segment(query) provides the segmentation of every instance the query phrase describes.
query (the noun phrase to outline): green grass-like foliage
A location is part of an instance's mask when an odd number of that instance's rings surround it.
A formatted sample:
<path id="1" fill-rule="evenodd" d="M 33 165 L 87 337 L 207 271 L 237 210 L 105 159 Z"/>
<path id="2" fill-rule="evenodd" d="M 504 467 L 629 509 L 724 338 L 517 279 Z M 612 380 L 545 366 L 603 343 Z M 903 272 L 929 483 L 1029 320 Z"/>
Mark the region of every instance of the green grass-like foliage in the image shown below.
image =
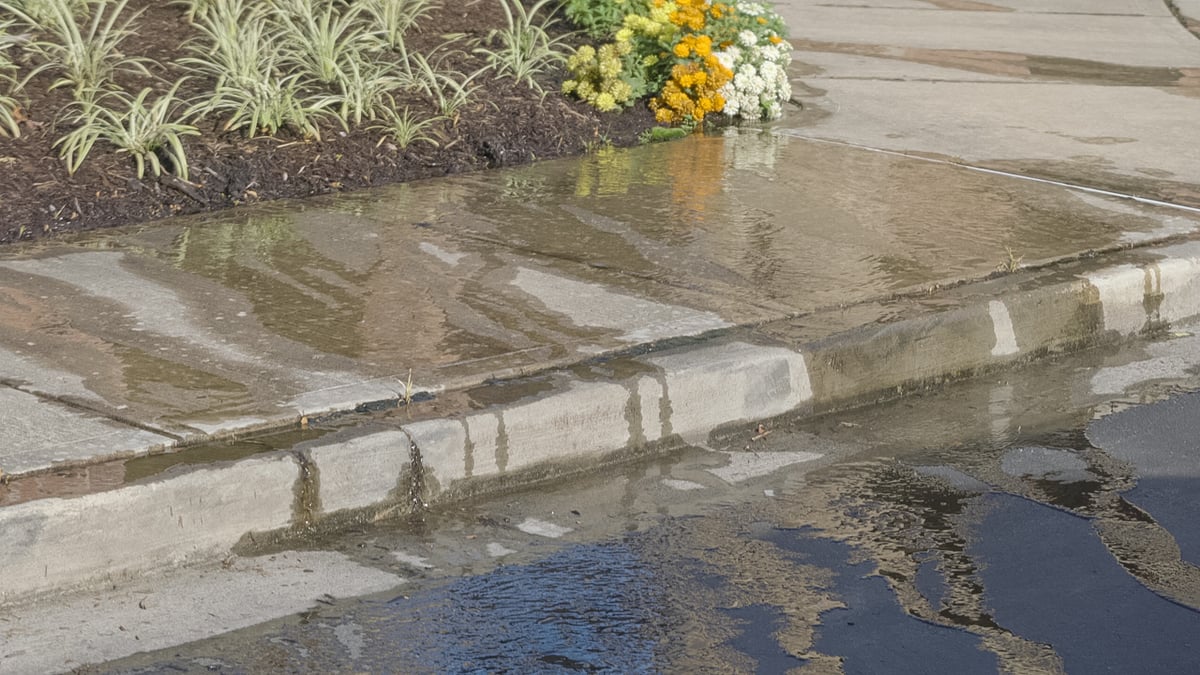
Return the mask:
<path id="1" fill-rule="evenodd" d="M 380 130 L 386 133 L 380 140 L 380 144 L 390 138 L 399 148 L 403 149 L 417 142 L 422 142 L 437 146 L 437 141 L 425 133 L 425 130 L 445 118 L 438 116 L 424 119 L 420 119 L 413 115 L 407 107 L 399 113 L 394 105 L 384 109 L 383 118 L 387 123 L 368 127 L 372 130 Z"/>
<path id="2" fill-rule="evenodd" d="M 4 8 L 17 14 L 31 27 L 47 28 L 54 20 L 63 7 L 76 14 L 85 8 L 86 0 L 9 0 Z"/>
<path id="3" fill-rule="evenodd" d="M 695 129 L 684 127 L 668 127 L 656 126 L 645 130 L 639 136 L 639 143 L 644 144 L 663 142 L 680 139 L 686 137 L 692 133 Z"/>
<path id="4" fill-rule="evenodd" d="M 40 20 L 16 7 L 16 2 L 0 1 L 0 10 L 10 11 L 18 19 L 45 33 L 46 38 L 29 42 L 26 48 L 40 57 L 43 62 L 26 77 L 22 84 L 41 71 L 50 70 L 60 76 L 50 85 L 51 89 L 70 85 L 77 99 L 89 96 L 88 92 L 106 89 L 115 70 L 125 70 L 147 75 L 146 59 L 126 56 L 120 52 L 120 43 L 135 33 L 131 26 L 141 12 L 126 13 L 128 0 L 92 0 L 76 13 L 75 3 L 65 0 L 44 0 L 45 4 L 38 10 L 46 13 L 45 18 Z"/>
<path id="5" fill-rule="evenodd" d="M 358 4 L 366 18 L 371 36 L 381 47 L 402 53 L 407 51 L 404 39 L 408 31 L 414 27 L 438 5 L 432 0 L 360 0 Z"/>
<path id="6" fill-rule="evenodd" d="M 11 34 L 11 30 L 16 22 L 12 20 L 0 20 L 0 83 L 7 82 L 11 80 L 12 73 L 16 68 L 9 53 L 9 48 L 15 45 L 19 40 Z"/>
<path id="7" fill-rule="evenodd" d="M 70 173 L 76 173 L 96 146 L 129 154 L 140 177 L 171 170 L 186 179 L 188 166 L 184 143 L 202 127 L 241 132 L 246 136 L 274 135 L 286 129 L 309 138 L 319 138 L 322 127 L 336 118 L 345 130 L 369 124 L 401 148 L 417 143 L 438 144 L 431 134 L 443 120 L 455 120 L 482 85 L 480 75 L 491 71 L 541 90 L 534 78 L 565 57 L 561 43 L 547 34 L 549 0 L 541 0 L 527 9 L 519 0 L 500 0 L 508 22 L 484 41 L 461 34 L 446 35 L 435 49 L 410 54 L 404 38 L 442 0 L 169 0 L 196 35 L 182 46 L 184 54 L 172 64 L 188 74 L 160 95 L 154 88 L 122 90 L 112 80 L 118 71 L 151 76 L 152 60 L 124 55 L 122 46 L 136 36 L 142 0 L 86 0 L 0 0 L 0 135 L 15 136 L 22 132 L 19 89 L 37 78 L 38 86 L 71 87 L 76 101 L 54 120 L 60 134 L 54 145 Z M 436 106 L 437 115 L 426 119 L 395 102 L 422 98 Z M 190 77 L 189 90 L 202 81 L 207 89 L 188 102 L 181 99 L 181 85 Z M 470 72 L 461 64 L 475 62 Z"/>
<path id="8" fill-rule="evenodd" d="M 282 63 L 286 60 L 278 27 L 273 21 L 271 4 L 252 0 L 213 0 L 195 23 L 202 36 L 187 46 L 192 55 L 180 60 L 181 64 L 212 77 L 216 80 L 214 91 L 191 107 L 190 113 L 200 115 L 217 114 L 225 117 L 223 130 L 243 130 L 250 138 L 262 133 L 272 135 L 286 127 L 310 137 L 319 137 L 318 121 L 326 114 L 325 109 L 333 102 L 317 99 L 302 89 L 304 75 L 299 72 L 285 73 Z"/>
<path id="9" fill-rule="evenodd" d="M 9 48 L 15 45 L 19 40 L 8 32 L 16 22 L 12 20 L 0 21 L 0 135 L 15 137 L 19 137 L 21 131 L 17 114 L 19 102 L 10 95 L 16 84 L 14 77 L 16 67 L 9 55 Z"/>
<path id="10" fill-rule="evenodd" d="M 213 0 L 176 0 L 170 4 L 183 7 L 186 20 L 190 23 L 194 23 L 197 18 L 204 15 L 213 3 Z"/>
<path id="11" fill-rule="evenodd" d="M 500 75 L 513 77 L 519 82 L 524 82 L 536 91 L 544 93 L 542 88 L 534 78 L 554 65 L 566 61 L 563 37 L 551 38 L 546 30 L 555 22 L 553 18 L 538 19 L 537 15 L 551 0 L 541 0 L 527 9 L 520 0 L 499 0 L 506 16 L 506 27 L 489 32 L 488 41 L 492 46 L 476 49 Z"/>
<path id="12" fill-rule="evenodd" d="M 180 59 L 179 63 L 187 68 L 216 79 L 215 90 L 230 84 L 258 81 L 262 76 L 262 63 L 274 61 L 278 53 L 277 36 L 267 21 L 266 4 L 253 0 L 209 0 L 209 3 L 197 17 L 194 25 L 201 34 L 185 46 L 191 56 Z"/>
<path id="13" fill-rule="evenodd" d="M 70 116 L 79 126 L 54 142 L 72 174 L 77 170 L 97 142 L 103 140 L 117 148 L 118 152 L 129 154 L 135 161 L 138 178 L 144 177 L 147 165 L 156 177 L 163 172 L 163 159 L 167 159 L 178 176 L 186 180 L 188 176 L 188 166 L 182 137 L 199 135 L 198 128 L 178 118 L 182 103 L 176 96 L 181 80 L 165 93 L 161 94 L 151 103 L 146 103 L 154 91 L 146 87 L 133 99 L 119 91 L 105 93 L 94 102 L 76 103 L 77 111 Z"/>
<path id="14" fill-rule="evenodd" d="M 11 96 L 5 95 L 0 95 L 0 136 L 19 137 L 21 132 L 17 113 L 19 102 Z"/>
<path id="15" fill-rule="evenodd" d="M 375 121 L 391 101 L 390 93 L 402 87 L 403 81 L 386 66 L 370 61 L 360 61 L 356 59 L 347 61 L 338 85 L 339 91 L 317 99 L 329 106 L 344 128 L 348 128 L 351 123 L 356 126 L 361 125 L 364 120 Z"/>
<path id="16" fill-rule="evenodd" d="M 281 66 L 289 72 L 299 72 L 323 84 L 341 84 L 346 65 L 352 62 L 365 63 L 364 51 L 368 45 L 368 37 L 357 20 L 362 6 L 354 4 L 343 10 L 329 0 L 277 0 L 271 18 L 279 33 L 282 52 Z"/>
<path id="17" fill-rule="evenodd" d="M 269 63 L 258 80 L 227 84 L 218 88 L 206 110 L 227 116 L 223 130 L 244 130 L 249 138 L 259 134 L 274 135 L 284 128 L 289 128 L 309 138 L 320 138 L 319 121 L 328 116 L 329 100 L 305 93 L 301 86 L 301 75 L 297 73 L 281 76 L 271 74 Z"/>

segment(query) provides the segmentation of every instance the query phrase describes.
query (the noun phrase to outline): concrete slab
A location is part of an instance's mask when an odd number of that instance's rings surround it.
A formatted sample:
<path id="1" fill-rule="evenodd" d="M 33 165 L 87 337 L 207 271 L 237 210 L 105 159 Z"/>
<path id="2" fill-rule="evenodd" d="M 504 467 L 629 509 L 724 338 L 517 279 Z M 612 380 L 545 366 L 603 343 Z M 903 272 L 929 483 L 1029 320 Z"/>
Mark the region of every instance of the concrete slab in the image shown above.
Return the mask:
<path id="1" fill-rule="evenodd" d="M 197 568 L 174 570 L 170 575 L 154 576 L 127 582 L 101 592 L 66 598 L 45 599 L 22 607 L 6 607 L 0 627 L 0 673 L 43 673 L 64 672 L 142 652 L 209 637 L 312 608 L 341 597 L 350 597 L 388 590 L 405 582 L 401 577 L 351 561 L 344 554 L 321 551 L 234 559 L 223 569 Z M 62 638 L 68 634 L 79 637 L 73 641 Z"/>
<path id="2" fill-rule="evenodd" d="M 917 11 L 887 7 L 835 6 L 787 2 L 778 4 L 777 8 L 787 21 L 794 37 L 820 42 L 839 43 L 862 43 L 921 49 L 980 50 L 1081 60 L 1138 67 L 1200 67 L 1200 43 L 1168 13 L 1160 10 L 1156 15 L 1130 15 L 1012 12 Z M 1043 3 L 1045 9 L 1056 7 L 1056 3 Z"/>
<path id="3" fill-rule="evenodd" d="M 374 427 L 345 427 L 318 438 L 294 439 L 289 452 L 259 453 L 229 462 L 177 467 L 130 484 L 92 486 L 98 491 L 61 499 L 41 494 L 23 477 L 1 486 L 0 509 L 0 529 L 8 535 L 0 555 L 6 583 L 0 590 L 0 605 L 64 588 L 77 588 L 185 562 L 220 560 L 235 543 L 267 530 L 266 542 L 285 528 L 337 525 L 335 513 L 362 518 L 405 510 L 417 501 L 437 504 L 603 466 L 638 452 L 663 452 L 695 444 L 734 452 L 711 477 L 737 482 L 786 462 L 817 463 L 829 453 L 810 443 L 803 455 L 789 455 L 773 445 L 774 416 L 803 416 L 886 399 L 975 373 L 994 371 L 1044 355 L 1157 330 L 1195 331 L 1184 322 L 1200 317 L 1200 246 L 1191 243 L 1127 252 L 1127 263 L 1107 266 L 1092 260 L 965 285 L 944 293 L 940 311 L 930 312 L 917 297 L 898 302 L 913 311 L 816 340 L 804 339 L 803 319 L 780 321 L 696 345 L 607 359 L 603 362 L 457 395 L 474 404 L 408 424 L 406 411 L 379 418 Z M 1162 377 L 1172 368 L 1185 370 L 1194 340 L 1176 339 L 1168 352 L 1138 366 L 1138 379 Z M 980 421 L 1005 434 L 1009 386 L 995 385 Z M 1108 380 L 1135 381 L 1126 371 L 1110 371 Z M 1090 397 L 1106 383 L 1092 380 Z"/>
<path id="4" fill-rule="evenodd" d="M 821 99 L 824 105 L 836 106 L 838 112 L 812 126 L 784 124 L 784 133 L 821 137 L 899 151 L 928 153 L 980 165 L 995 165 L 1025 173 L 1048 174 L 1080 184 L 1100 186 L 1152 197 L 1171 198 L 1170 185 L 1188 185 L 1200 180 L 1200 159 L 1195 153 L 1179 152 L 1180 136 L 1162 133 L 1163 128 L 1181 128 L 1180 121 L 1200 114 L 1200 98 L 1188 98 L 1155 88 L 1043 83 L 990 84 L 981 82 L 853 80 L 839 79 Z M 1080 110 L 1123 110 L 1122 115 L 1083 115 Z M 1018 118 L 1003 102 L 1021 100 L 1022 112 Z"/>
<path id="5" fill-rule="evenodd" d="M 842 47 L 840 52 L 817 50 L 829 46 L 814 44 L 814 49 L 798 49 L 793 52 L 793 61 L 790 71 L 793 75 L 793 81 L 807 97 L 813 97 L 816 90 L 823 88 L 825 80 L 833 79 L 946 82 L 1020 82 L 1029 75 L 1029 69 L 1012 60 L 984 59 L 975 54 L 966 54 L 957 59 L 944 54 L 933 55 L 919 63 L 898 57 L 911 53 L 903 50 L 869 49 Z"/>
<path id="6" fill-rule="evenodd" d="M 410 372 L 415 389 L 435 392 L 458 389 L 651 343 L 892 297 L 989 275 L 1013 253 L 1028 265 L 1200 229 L 1200 214 L 1151 207 L 939 163 L 797 139 L 781 133 L 734 132 L 504 171 L 169 222 L 5 252 L 0 262 L 0 376 L 24 391 L 56 396 L 188 440 L 298 423 L 299 418 L 402 397 Z M 0 468 L 13 473 L 14 457 L 45 454 L 44 444 L 20 441 L 0 449 Z M 130 443 L 129 452 L 144 452 L 162 439 Z M 47 456 L 21 465 L 42 468 L 55 458 Z M 648 382 L 638 396 L 655 398 Z"/>
<path id="7" fill-rule="evenodd" d="M 795 0 L 791 4 L 799 6 L 811 6 L 938 11 L 973 12 L 1015 11 L 1038 13 L 1120 14 L 1135 15 L 1167 16 L 1169 12 L 1161 0 L 1057 0 L 1053 2 L 1041 0 Z"/>
<path id="8" fill-rule="evenodd" d="M 1200 20 L 1200 0 L 1171 0 L 1171 2 L 1178 10 L 1180 14 L 1189 19 L 1196 20 Z"/>
<path id="9" fill-rule="evenodd" d="M 1065 13 L 1089 15 L 1096 14 L 1134 15 L 1139 16 L 1170 16 L 1170 11 L 1163 0 L 1057 0 L 1049 4 L 1043 0 L 988 0 L 987 4 L 1015 11 L 1034 13 Z M 941 3 L 931 0 L 928 4 L 940 4 L 947 8 L 952 8 L 953 1 Z"/>
<path id="10" fill-rule="evenodd" d="M 56 465 L 120 457 L 165 447 L 175 442 L 170 437 L 126 425 L 6 387 L 0 387 L 0 426 L 4 450 L 0 452 L 0 471 L 13 475 L 49 469 Z"/>
<path id="11" fill-rule="evenodd" d="M 0 589 L 0 605 L 19 597 L 93 585 L 103 582 L 132 578 L 151 571 L 195 560 L 209 561 L 220 558 L 247 532 L 275 530 L 287 526 L 292 520 L 299 466 L 290 455 L 277 455 L 192 471 L 182 475 L 68 499 L 42 499 L 0 508 L 0 529 L 5 535 L 5 546 L 0 549 L 0 565 L 5 571 L 5 584 Z"/>
<path id="12" fill-rule="evenodd" d="M 777 7 L 792 28 L 792 43 L 797 49 L 793 83 L 806 110 L 783 124 L 796 134 L 903 152 L 936 155 L 974 164 L 1200 207 L 1200 162 L 1178 149 L 1200 143 L 1200 134 L 1185 122 L 1200 113 L 1200 41 L 1158 0 L 1092 3 L 1075 0 L 971 2 L 959 1 L 826 3 L 804 0 L 784 0 Z"/>

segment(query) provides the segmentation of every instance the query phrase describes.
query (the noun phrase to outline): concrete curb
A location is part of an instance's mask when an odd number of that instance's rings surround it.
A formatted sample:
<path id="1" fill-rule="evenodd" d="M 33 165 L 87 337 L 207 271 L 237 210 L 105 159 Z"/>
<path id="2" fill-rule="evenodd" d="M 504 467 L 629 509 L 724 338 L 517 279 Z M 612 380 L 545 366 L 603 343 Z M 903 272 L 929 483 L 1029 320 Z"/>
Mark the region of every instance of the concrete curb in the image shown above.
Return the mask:
<path id="1" fill-rule="evenodd" d="M 374 518 L 411 507 L 413 501 L 435 504 L 598 467 L 633 453 L 657 452 L 686 444 L 704 445 L 723 429 L 781 415 L 806 415 L 857 406 L 1052 353 L 1125 339 L 1200 315 L 1200 242 L 1153 250 L 1162 259 L 1141 265 L 1127 264 L 970 303 L 963 307 L 892 323 L 863 326 L 799 346 L 782 346 L 763 331 L 711 340 L 701 345 L 625 358 L 621 372 L 634 373 L 616 380 L 584 379 L 560 372 L 545 376 L 553 385 L 549 393 L 457 416 L 386 427 L 344 429 L 284 451 L 198 468 L 93 495 L 38 500 L 0 509 L 0 532 L 6 533 L 0 563 L 5 572 L 0 603 L 100 583 L 182 563 L 221 559 L 241 541 L 278 535 L 297 528 Z"/>

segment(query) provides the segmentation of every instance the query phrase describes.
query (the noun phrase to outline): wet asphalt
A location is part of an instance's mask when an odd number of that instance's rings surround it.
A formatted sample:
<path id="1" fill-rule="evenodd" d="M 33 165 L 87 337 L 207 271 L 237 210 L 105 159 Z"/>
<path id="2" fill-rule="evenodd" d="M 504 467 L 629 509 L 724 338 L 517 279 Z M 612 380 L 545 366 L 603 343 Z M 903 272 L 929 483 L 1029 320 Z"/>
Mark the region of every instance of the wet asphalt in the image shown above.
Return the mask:
<path id="1" fill-rule="evenodd" d="M 1129 368 L 1129 358 L 1093 352 L 866 410 L 799 422 L 772 421 L 769 444 L 749 446 L 735 433 L 724 444 L 615 468 L 609 475 L 553 485 L 406 521 L 367 527 L 305 546 L 338 550 L 402 572 L 408 582 L 387 593 L 358 598 L 328 598 L 309 612 L 230 634 L 105 665 L 94 672 L 146 673 L 175 672 L 716 672 L 973 673 L 1010 672 L 1196 672 L 1200 667 L 1200 528 L 1194 495 L 1200 480 L 1200 399 L 1194 374 L 1108 397 L 1093 396 L 1107 373 Z M 701 478 L 715 450 L 741 452 L 748 460 L 816 449 L 825 460 L 788 466 L 723 488 Z"/>

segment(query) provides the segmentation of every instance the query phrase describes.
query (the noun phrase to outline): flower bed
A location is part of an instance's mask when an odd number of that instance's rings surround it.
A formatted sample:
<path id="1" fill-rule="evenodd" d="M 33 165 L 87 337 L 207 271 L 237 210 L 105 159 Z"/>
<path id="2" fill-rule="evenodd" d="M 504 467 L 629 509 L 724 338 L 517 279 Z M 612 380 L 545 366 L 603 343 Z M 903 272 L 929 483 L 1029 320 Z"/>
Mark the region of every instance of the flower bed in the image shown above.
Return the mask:
<path id="1" fill-rule="evenodd" d="M 791 59 L 791 46 L 785 41 L 786 28 L 781 17 L 766 4 L 746 0 L 734 3 L 711 2 L 707 0 L 567 0 L 566 16 L 602 44 L 581 46 L 566 62 L 572 77 L 563 84 L 564 93 L 574 95 L 602 111 L 613 111 L 646 96 L 659 123 L 688 126 L 700 125 L 709 114 L 719 113 L 729 117 L 754 120 L 778 118 L 792 91 L 785 71 Z"/>
<path id="2" fill-rule="evenodd" d="M 596 151 L 608 145 L 631 146 L 655 119 L 643 105 L 608 114 L 555 92 L 565 76 L 558 56 L 583 39 L 566 33 L 546 3 L 486 0 L 468 5 L 431 0 L 301 0 L 318 10 L 297 15 L 279 9 L 301 4 L 299 0 L 106 0 L 0 0 L 0 211 L 0 243 L 143 221 L 179 214 L 213 211 L 239 204 L 349 190 Z M 291 32 L 343 35 L 337 49 L 340 81 L 322 82 L 312 53 L 297 51 L 300 45 L 318 46 L 318 40 L 292 40 Z M 233 25 L 213 15 L 239 6 L 246 10 Z M 216 48 L 216 34 L 231 31 L 248 37 Z M 58 5 L 75 9 L 74 22 L 63 13 L 47 14 Z M 275 55 L 267 61 L 240 57 L 265 51 Z M 265 86 L 244 88 L 257 71 Z M 252 40 L 248 36 L 265 26 L 268 39 Z M 48 17 L 57 19 L 40 30 L 31 25 Z M 293 20 L 307 16 L 318 18 L 315 26 Z M 30 21 L 19 18 L 11 9 L 23 7 Z M 89 63 L 116 67 L 82 70 Z M 235 65 L 257 68 L 238 75 Z M 211 66 L 228 64 L 225 76 Z"/>

